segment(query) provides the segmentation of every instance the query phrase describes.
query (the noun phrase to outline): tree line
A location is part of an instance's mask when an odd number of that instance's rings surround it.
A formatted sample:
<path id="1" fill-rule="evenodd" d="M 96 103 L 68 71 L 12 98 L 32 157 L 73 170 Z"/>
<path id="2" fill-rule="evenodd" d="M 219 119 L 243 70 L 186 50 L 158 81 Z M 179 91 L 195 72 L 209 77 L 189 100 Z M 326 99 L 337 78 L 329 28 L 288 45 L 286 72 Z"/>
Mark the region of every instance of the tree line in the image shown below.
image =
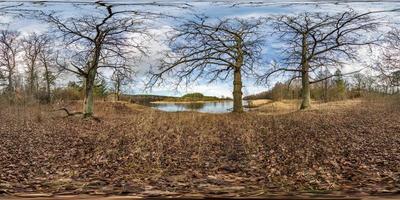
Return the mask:
<path id="1" fill-rule="evenodd" d="M 156 85 L 165 83 L 167 79 L 177 85 L 188 84 L 199 80 L 212 82 L 232 80 L 233 92 L 233 112 L 242 112 L 243 84 L 243 76 L 254 76 L 257 80 L 256 84 L 268 84 L 272 77 L 282 76 L 288 80 L 283 84 L 289 88 L 294 82 L 300 88 L 295 96 L 302 99 L 300 110 L 310 107 L 313 87 L 318 84 L 321 89 L 321 98 L 328 99 L 328 88 L 332 87 L 332 79 L 338 85 L 342 84 L 341 77 L 350 75 L 363 81 L 363 74 L 354 72 L 346 73 L 337 72 L 346 64 L 356 61 L 362 62 L 359 52 L 359 48 L 379 46 L 382 52 L 373 52 L 381 55 L 370 68 L 378 72 L 379 83 L 385 85 L 386 89 L 399 87 L 400 67 L 398 63 L 400 48 L 399 29 L 394 28 L 382 37 L 373 37 L 382 22 L 374 16 L 378 13 L 393 12 L 394 10 L 359 13 L 351 10 L 337 13 L 320 13 L 304 12 L 299 14 L 252 18 L 233 18 L 215 19 L 195 14 L 190 20 L 184 20 L 173 28 L 172 35 L 167 39 L 169 48 L 158 62 L 147 71 L 149 76 L 146 87 L 151 88 Z M 36 11 L 33 16 L 49 25 L 49 31 L 44 33 L 32 33 L 22 36 L 20 32 L 7 28 L 0 31 L 0 82 L 3 92 L 11 101 L 22 94 L 34 99 L 43 99 L 43 102 L 51 102 L 56 79 L 66 73 L 75 74 L 82 82 L 80 86 L 84 92 L 83 112 L 85 117 L 93 116 L 94 94 L 98 82 L 104 78 L 100 71 L 104 68 L 112 71 L 111 79 L 114 93 L 119 96 L 122 87 L 132 81 L 135 74 L 135 67 L 140 60 L 148 58 L 149 48 L 143 41 L 154 39 L 149 23 L 165 17 L 176 19 L 160 13 L 144 11 L 116 9 L 112 4 L 96 3 L 96 11 L 82 16 L 64 17 L 50 11 Z M 282 44 L 279 54 L 281 59 L 267 63 L 263 56 L 264 46 L 268 41 L 270 35 L 265 32 L 267 26 L 271 29 L 272 33 Z M 26 71 L 22 74 L 16 68 L 20 62 Z"/>
<path id="2" fill-rule="evenodd" d="M 361 97 L 366 98 L 379 96 L 400 94 L 400 88 L 396 84 L 392 84 L 385 82 L 386 78 L 382 79 L 380 75 L 372 75 L 358 72 L 345 77 L 339 68 L 334 73 L 334 77 L 321 81 L 318 83 L 311 85 L 310 90 L 310 94 L 311 98 L 317 101 L 325 102 L 334 101 L 357 98 Z M 279 81 L 269 90 L 255 94 L 249 95 L 244 97 L 245 100 L 266 99 L 271 99 L 275 101 L 284 100 L 300 99 L 302 94 L 302 85 L 300 80 Z M 322 78 L 333 74 L 327 70 L 318 74 L 318 77 Z"/>

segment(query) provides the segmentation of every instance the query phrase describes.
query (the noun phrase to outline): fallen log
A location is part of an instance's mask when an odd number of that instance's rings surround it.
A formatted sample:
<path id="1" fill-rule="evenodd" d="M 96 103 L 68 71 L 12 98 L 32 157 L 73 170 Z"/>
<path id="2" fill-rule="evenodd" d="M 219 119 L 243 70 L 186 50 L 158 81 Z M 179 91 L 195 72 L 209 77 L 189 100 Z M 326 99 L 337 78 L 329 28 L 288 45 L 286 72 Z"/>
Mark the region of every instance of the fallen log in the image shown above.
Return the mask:
<path id="1" fill-rule="evenodd" d="M 70 112 L 67 108 L 63 107 L 64 108 L 61 108 L 53 110 L 54 112 L 57 111 L 65 111 L 67 115 L 67 117 L 70 116 L 79 115 L 84 113 L 80 112 Z"/>

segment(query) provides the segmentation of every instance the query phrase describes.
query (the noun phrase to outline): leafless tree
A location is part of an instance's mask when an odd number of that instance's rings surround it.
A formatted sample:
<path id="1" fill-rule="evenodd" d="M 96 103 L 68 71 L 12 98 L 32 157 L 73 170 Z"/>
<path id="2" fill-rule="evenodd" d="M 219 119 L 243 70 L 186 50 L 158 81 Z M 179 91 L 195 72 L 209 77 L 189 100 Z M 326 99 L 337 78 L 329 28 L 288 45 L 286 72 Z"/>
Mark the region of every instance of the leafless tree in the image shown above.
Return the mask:
<path id="1" fill-rule="evenodd" d="M 123 86 L 128 85 L 128 84 L 133 82 L 133 77 L 135 74 L 133 71 L 128 68 L 124 69 L 115 69 L 112 75 L 111 80 L 113 84 L 113 89 L 115 96 L 115 100 L 118 101 L 120 100 L 121 91 Z"/>
<path id="2" fill-rule="evenodd" d="M 26 64 L 27 81 L 28 93 L 30 95 L 36 95 L 37 93 L 39 81 L 39 56 L 41 53 L 45 44 L 44 38 L 43 38 L 38 34 L 34 32 L 32 33 L 31 33 L 22 40 L 22 44 L 24 53 L 24 60 Z"/>
<path id="3" fill-rule="evenodd" d="M 392 28 L 387 34 L 385 38 L 385 44 L 382 54 L 378 59 L 377 63 L 372 67 L 380 72 L 380 79 L 388 83 L 388 87 L 400 87 L 400 32 L 400 28 Z"/>
<path id="4" fill-rule="evenodd" d="M 47 103 L 51 102 L 51 87 L 54 83 L 56 78 L 57 78 L 58 72 L 56 69 L 56 65 L 55 61 L 56 57 L 56 53 L 53 46 L 54 44 L 54 40 L 47 34 L 43 34 L 39 36 L 42 44 L 40 54 L 39 52 L 38 59 L 40 64 L 43 69 L 43 78 L 45 83 L 46 93 L 45 99 Z"/>
<path id="5" fill-rule="evenodd" d="M 14 79 L 17 72 L 17 56 L 20 49 L 20 44 L 19 37 L 20 33 L 16 31 L 5 30 L 1 30 L 0 33 L 0 71 L 3 76 L 6 80 L 6 92 L 11 98 L 14 94 L 15 90 Z"/>
<path id="6" fill-rule="evenodd" d="M 345 61 L 356 60 L 359 47 L 376 43 L 376 39 L 369 39 L 363 35 L 375 30 L 379 23 L 371 17 L 372 12 L 359 14 L 351 10 L 340 13 L 334 14 L 314 13 L 306 12 L 299 15 L 285 15 L 276 18 L 273 23 L 274 33 L 279 35 L 279 37 L 285 44 L 281 53 L 283 58 L 279 63 L 273 66 L 262 76 L 260 80 L 265 81 L 269 79 L 271 75 L 278 73 L 284 74 L 288 73 L 292 74 L 292 79 L 302 78 L 302 103 L 300 109 L 307 109 L 310 105 L 310 84 L 316 83 L 331 78 L 336 75 L 333 74 L 322 79 L 317 79 L 315 75 L 322 67 L 337 69 L 343 65 Z"/>
<path id="7" fill-rule="evenodd" d="M 187 84 L 197 80 L 202 77 L 208 78 L 210 83 L 217 80 L 226 80 L 233 72 L 233 97 L 234 101 L 233 112 L 243 112 L 242 101 L 242 73 L 250 73 L 253 69 L 254 64 L 260 59 L 261 49 L 263 38 L 259 28 L 264 24 L 264 19 L 241 19 L 237 18 L 218 20 L 214 22 L 206 17 L 197 17 L 177 26 L 175 30 L 176 34 L 171 38 L 169 44 L 171 51 L 163 61 L 159 67 L 151 72 L 152 76 L 148 84 L 152 86 L 158 81 L 162 82 L 165 74 L 173 74 L 177 80 L 177 84 L 184 82 Z"/>
<path id="8" fill-rule="evenodd" d="M 83 16 L 75 17 L 64 19 L 52 13 L 42 13 L 41 18 L 50 24 L 54 29 L 62 37 L 62 41 L 66 46 L 67 51 L 62 52 L 64 59 L 58 58 L 58 66 L 67 71 L 71 72 L 84 79 L 84 97 L 85 95 L 83 112 L 85 117 L 91 117 L 93 113 L 93 92 L 95 79 L 98 73 L 99 68 L 113 68 L 115 69 L 129 67 L 129 65 L 121 65 L 114 60 L 128 60 L 133 59 L 133 54 L 144 54 L 146 49 L 135 39 L 142 38 L 148 34 L 145 21 L 155 17 L 155 14 L 138 11 L 115 11 L 113 6 L 105 3 L 97 2 L 97 12 Z"/>

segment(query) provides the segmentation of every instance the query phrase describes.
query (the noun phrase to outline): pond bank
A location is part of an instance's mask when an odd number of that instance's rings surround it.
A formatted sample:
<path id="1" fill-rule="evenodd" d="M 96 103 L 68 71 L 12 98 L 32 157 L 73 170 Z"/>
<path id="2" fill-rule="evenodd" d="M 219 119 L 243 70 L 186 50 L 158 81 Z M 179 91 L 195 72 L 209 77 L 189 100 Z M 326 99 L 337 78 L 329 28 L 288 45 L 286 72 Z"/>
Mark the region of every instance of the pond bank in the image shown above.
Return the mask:
<path id="1" fill-rule="evenodd" d="M 229 101 L 233 101 L 231 100 L 211 100 L 209 101 L 205 100 L 202 100 L 198 101 L 153 101 L 149 103 L 156 104 L 184 104 L 201 103 L 215 103 Z"/>

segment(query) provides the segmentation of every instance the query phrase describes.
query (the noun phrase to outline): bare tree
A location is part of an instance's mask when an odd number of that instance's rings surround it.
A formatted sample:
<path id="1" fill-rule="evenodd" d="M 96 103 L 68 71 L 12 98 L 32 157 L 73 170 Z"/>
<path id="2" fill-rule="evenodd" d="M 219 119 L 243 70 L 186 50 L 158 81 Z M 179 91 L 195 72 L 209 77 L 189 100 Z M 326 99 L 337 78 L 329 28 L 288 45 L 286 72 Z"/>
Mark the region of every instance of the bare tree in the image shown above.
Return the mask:
<path id="1" fill-rule="evenodd" d="M 206 77 L 211 82 L 218 80 L 226 80 L 233 71 L 233 97 L 234 101 L 233 112 L 243 112 L 242 101 L 242 73 L 248 73 L 252 71 L 255 63 L 260 59 L 262 39 L 259 28 L 263 25 L 264 19 L 241 19 L 237 18 L 220 20 L 214 22 L 205 17 L 197 17 L 180 25 L 175 29 L 176 33 L 171 39 L 169 44 L 171 51 L 163 61 L 157 70 L 153 70 L 149 85 L 153 85 L 158 81 L 163 79 L 163 74 L 174 74 L 179 85 L 183 80 L 187 84 L 202 77 Z"/>
<path id="2" fill-rule="evenodd" d="M 129 60 L 133 58 L 132 54 L 138 53 L 145 54 L 145 49 L 134 37 L 142 37 L 148 35 L 145 21 L 153 17 L 151 13 L 136 11 L 114 11 L 113 6 L 103 3 L 97 2 L 96 8 L 99 12 L 83 16 L 64 19 L 52 13 L 42 13 L 40 17 L 50 24 L 62 37 L 62 41 L 66 46 L 67 51 L 63 51 L 63 55 L 68 57 L 58 61 L 58 66 L 67 71 L 71 72 L 84 79 L 84 97 L 84 105 L 83 109 L 84 117 L 91 117 L 93 113 L 93 106 L 94 102 L 93 95 L 94 84 L 99 68 L 124 68 L 130 65 L 120 65 L 114 60 Z"/>
<path id="3" fill-rule="evenodd" d="M 31 33 L 26 37 L 22 40 L 22 44 L 24 53 L 24 58 L 26 65 L 27 80 L 28 92 L 29 95 L 36 95 L 37 93 L 39 81 L 39 56 L 45 44 L 45 42 L 42 37 L 38 34 L 34 32 L 32 33 Z"/>
<path id="4" fill-rule="evenodd" d="M 118 101 L 120 100 L 121 91 L 123 86 L 127 85 L 132 82 L 133 76 L 134 76 L 134 72 L 128 68 L 127 69 L 120 70 L 122 69 L 115 69 L 112 75 L 111 80 L 113 84 L 113 88 L 115 96 L 115 100 Z"/>
<path id="5" fill-rule="evenodd" d="M 400 28 L 394 28 L 388 32 L 385 38 L 385 44 L 384 49 L 382 55 L 378 59 L 375 66 L 373 68 L 380 72 L 380 79 L 388 83 L 387 86 L 392 88 L 396 87 L 400 87 L 400 32 Z"/>
<path id="6" fill-rule="evenodd" d="M 274 66 L 263 75 L 260 80 L 265 81 L 273 74 L 278 73 L 291 73 L 293 79 L 301 78 L 302 82 L 302 103 L 300 109 L 307 109 L 310 105 L 310 84 L 316 83 L 331 78 L 336 75 L 328 76 L 318 80 L 315 75 L 321 67 L 326 67 L 332 69 L 338 69 L 347 61 L 357 59 L 357 51 L 360 46 L 375 44 L 376 40 L 371 40 L 363 36 L 367 33 L 375 30 L 378 24 L 378 22 L 370 17 L 371 12 L 359 14 L 351 10 L 341 13 L 334 14 L 312 13 L 306 12 L 299 15 L 288 15 L 277 17 L 273 24 L 274 31 L 285 44 L 284 49 L 281 53 L 283 57 L 282 61 Z"/>
<path id="7" fill-rule="evenodd" d="M 39 36 L 42 44 L 41 50 L 38 56 L 39 61 L 41 65 L 43 68 L 43 77 L 45 82 L 46 94 L 45 99 L 47 103 L 51 102 L 51 87 L 54 83 L 58 73 L 56 70 L 56 66 L 55 62 L 56 56 L 55 52 L 53 49 L 54 42 L 53 39 L 46 34 L 43 34 Z"/>
<path id="8" fill-rule="evenodd" d="M 6 93 L 11 96 L 10 97 L 14 95 L 15 90 L 14 79 L 17 72 L 17 64 L 16 62 L 18 53 L 20 49 L 20 44 L 19 37 L 20 33 L 16 31 L 5 30 L 1 30 L 0 33 L 0 71 L 3 76 L 6 80 L 7 81 L 6 86 Z"/>

